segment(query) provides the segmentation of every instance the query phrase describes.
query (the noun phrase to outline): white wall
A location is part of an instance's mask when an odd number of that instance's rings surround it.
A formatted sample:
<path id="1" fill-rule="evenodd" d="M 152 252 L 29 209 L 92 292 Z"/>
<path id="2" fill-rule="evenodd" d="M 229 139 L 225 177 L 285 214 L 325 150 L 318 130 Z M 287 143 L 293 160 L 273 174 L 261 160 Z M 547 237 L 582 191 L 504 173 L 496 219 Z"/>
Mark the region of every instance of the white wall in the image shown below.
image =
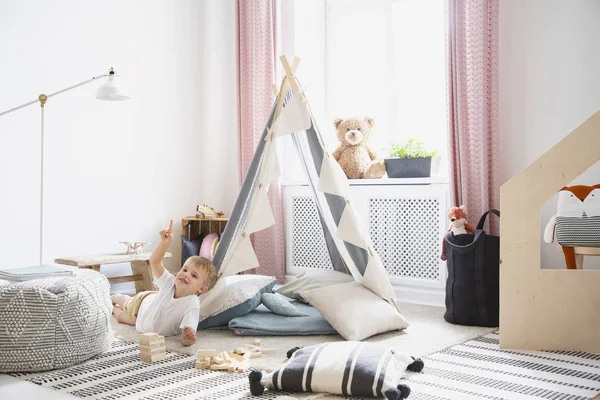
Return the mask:
<path id="1" fill-rule="evenodd" d="M 540 156 L 600 108 L 600 1 L 594 0 L 501 0 L 500 5 L 500 42 L 499 46 L 500 80 L 500 118 L 504 157 L 504 178 L 509 179 Z M 542 265 L 554 268 L 565 268 L 564 259 L 554 246 L 542 242 Z M 600 184 L 600 167 L 596 164 L 571 184 Z M 541 236 L 546 223 L 556 209 L 556 195 L 545 203 L 541 210 Z M 585 265 L 596 266 L 600 265 L 599 257 L 588 257 Z M 527 195 L 523 193 L 523 201 L 527 200 Z"/>
<path id="2" fill-rule="evenodd" d="M 50 99 L 46 107 L 45 217 L 43 262 L 51 262 L 55 257 L 120 251 L 125 248 L 116 243 L 123 240 L 145 240 L 156 244 L 158 231 L 172 218 L 179 235 L 180 218 L 193 213 L 196 204 L 206 202 L 229 213 L 238 193 L 235 6 L 235 0 L 123 1 L 36 0 L 27 2 L 0 0 L 0 112 L 36 98 L 39 93 L 50 93 L 107 71 L 113 65 L 130 91 L 133 100 L 125 102 L 104 102 L 93 99 L 96 82 Z M 36 264 L 39 256 L 39 167 L 40 107 L 34 105 L 0 118 L 0 269 Z M 175 257 L 165 264 L 173 271 L 180 267 L 180 244 L 176 240 L 171 249 Z M 126 272 L 127 265 L 103 268 L 108 276 Z M 134 286 L 128 282 L 112 289 L 127 290 Z"/>

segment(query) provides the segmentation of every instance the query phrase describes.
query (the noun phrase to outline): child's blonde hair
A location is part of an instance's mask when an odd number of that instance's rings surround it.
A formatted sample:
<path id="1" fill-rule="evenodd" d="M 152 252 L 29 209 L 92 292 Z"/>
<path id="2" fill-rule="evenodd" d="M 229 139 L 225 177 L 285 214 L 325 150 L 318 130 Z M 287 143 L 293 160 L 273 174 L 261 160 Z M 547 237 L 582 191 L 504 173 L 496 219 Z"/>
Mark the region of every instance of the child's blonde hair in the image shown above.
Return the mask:
<path id="1" fill-rule="evenodd" d="M 200 271 L 205 272 L 206 276 L 204 283 L 204 285 L 208 287 L 208 290 L 212 289 L 216 283 L 218 276 L 218 272 L 214 265 L 213 265 L 211 261 L 204 257 L 198 256 L 190 256 L 186 261 L 184 266 L 195 265 Z"/>

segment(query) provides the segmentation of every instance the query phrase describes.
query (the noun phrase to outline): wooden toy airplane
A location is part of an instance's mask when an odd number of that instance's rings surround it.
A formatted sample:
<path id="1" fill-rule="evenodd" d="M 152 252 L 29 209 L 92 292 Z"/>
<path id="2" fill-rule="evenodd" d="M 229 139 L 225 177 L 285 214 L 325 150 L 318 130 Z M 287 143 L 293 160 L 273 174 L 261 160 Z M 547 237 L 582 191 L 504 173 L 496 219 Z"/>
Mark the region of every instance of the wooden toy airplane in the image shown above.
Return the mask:
<path id="1" fill-rule="evenodd" d="M 201 204 L 203 205 L 198 205 L 196 208 L 196 212 L 195 216 L 198 218 L 214 218 L 221 217 L 225 216 L 223 211 L 218 211 L 218 212 L 213 208 L 206 204 Z"/>
<path id="2" fill-rule="evenodd" d="M 144 245 L 149 244 L 149 242 L 135 241 L 133 242 L 119 242 L 119 243 L 127 245 L 127 249 L 125 254 L 128 254 L 132 253 L 139 254 L 142 250 Z"/>

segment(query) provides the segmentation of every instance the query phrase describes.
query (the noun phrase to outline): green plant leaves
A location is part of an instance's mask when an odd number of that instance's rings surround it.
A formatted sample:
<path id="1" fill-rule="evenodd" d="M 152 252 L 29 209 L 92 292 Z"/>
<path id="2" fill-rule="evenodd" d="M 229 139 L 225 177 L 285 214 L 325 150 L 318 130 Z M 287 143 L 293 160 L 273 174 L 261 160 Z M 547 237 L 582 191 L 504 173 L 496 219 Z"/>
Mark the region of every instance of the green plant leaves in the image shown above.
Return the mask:
<path id="1" fill-rule="evenodd" d="M 391 141 L 391 147 L 389 153 L 389 158 L 423 158 L 434 157 L 438 154 L 437 150 L 432 151 L 428 151 L 424 146 L 423 142 L 417 142 L 414 138 L 410 138 L 404 143 L 399 143 L 395 141 Z"/>

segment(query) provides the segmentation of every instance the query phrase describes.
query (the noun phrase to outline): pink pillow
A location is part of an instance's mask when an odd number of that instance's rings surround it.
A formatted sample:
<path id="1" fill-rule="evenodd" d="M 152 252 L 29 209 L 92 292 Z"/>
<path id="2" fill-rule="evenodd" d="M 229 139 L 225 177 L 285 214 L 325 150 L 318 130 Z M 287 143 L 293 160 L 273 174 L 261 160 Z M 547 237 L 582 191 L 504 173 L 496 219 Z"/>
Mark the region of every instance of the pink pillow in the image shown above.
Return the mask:
<path id="1" fill-rule="evenodd" d="M 216 233 L 212 233 L 208 235 L 203 239 L 199 252 L 199 255 L 208 259 L 212 261 L 212 259 L 219 241 L 219 235 Z"/>

